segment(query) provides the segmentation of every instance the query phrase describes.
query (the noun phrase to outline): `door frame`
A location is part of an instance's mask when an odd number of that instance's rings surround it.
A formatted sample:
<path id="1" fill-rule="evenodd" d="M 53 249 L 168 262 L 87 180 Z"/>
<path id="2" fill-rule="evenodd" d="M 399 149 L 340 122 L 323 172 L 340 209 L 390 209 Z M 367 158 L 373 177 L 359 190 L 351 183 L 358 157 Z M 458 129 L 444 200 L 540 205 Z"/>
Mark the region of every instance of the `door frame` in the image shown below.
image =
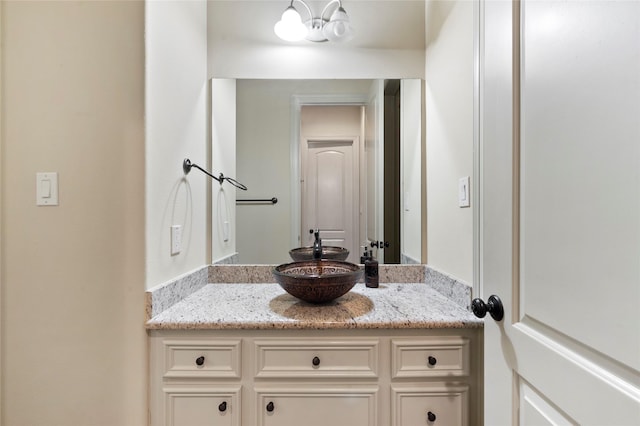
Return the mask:
<path id="1" fill-rule="evenodd" d="M 482 110 L 481 106 L 482 96 L 482 73 L 481 48 L 484 25 L 483 16 L 484 0 L 480 0 L 473 3 L 473 100 L 473 169 L 470 190 L 473 209 L 472 216 L 472 230 L 473 234 L 472 241 L 473 245 L 472 252 L 472 297 L 478 297 L 482 294 L 481 271 L 481 221 L 482 199 L 481 190 L 482 186 L 481 177 L 481 167 L 482 161 L 481 156 Z"/>
<path id="2" fill-rule="evenodd" d="M 346 106 L 350 105 L 361 106 L 366 105 L 368 98 L 366 94 L 347 94 L 303 95 L 292 95 L 291 100 L 290 123 L 290 160 L 291 168 L 290 191 L 291 195 L 290 244 L 291 248 L 299 247 L 302 241 L 301 236 L 301 215 L 302 211 L 301 178 L 300 138 L 301 130 L 300 122 L 301 116 L 301 110 L 303 106 Z"/>

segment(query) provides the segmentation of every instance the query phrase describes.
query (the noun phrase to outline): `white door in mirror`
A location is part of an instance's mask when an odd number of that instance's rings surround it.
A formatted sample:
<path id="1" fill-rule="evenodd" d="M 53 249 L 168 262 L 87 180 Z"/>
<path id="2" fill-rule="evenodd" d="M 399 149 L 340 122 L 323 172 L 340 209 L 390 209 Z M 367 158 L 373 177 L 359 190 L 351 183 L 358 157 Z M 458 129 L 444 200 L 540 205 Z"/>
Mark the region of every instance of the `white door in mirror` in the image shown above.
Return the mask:
<path id="1" fill-rule="evenodd" d="M 58 176 L 57 172 L 40 172 L 36 174 L 36 202 L 38 206 L 58 206 Z"/>

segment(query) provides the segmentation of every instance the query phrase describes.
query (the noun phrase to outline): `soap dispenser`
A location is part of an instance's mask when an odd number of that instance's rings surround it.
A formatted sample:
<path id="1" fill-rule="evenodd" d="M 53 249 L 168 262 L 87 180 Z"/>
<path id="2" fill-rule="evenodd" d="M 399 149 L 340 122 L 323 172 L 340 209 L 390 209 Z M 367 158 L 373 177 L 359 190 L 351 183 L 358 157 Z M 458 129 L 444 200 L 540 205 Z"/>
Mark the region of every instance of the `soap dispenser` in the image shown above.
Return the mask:
<path id="1" fill-rule="evenodd" d="M 379 288 L 379 280 L 378 261 L 373 257 L 372 250 L 369 250 L 369 253 L 367 257 L 364 262 L 365 268 L 365 283 L 366 287 L 373 288 Z"/>

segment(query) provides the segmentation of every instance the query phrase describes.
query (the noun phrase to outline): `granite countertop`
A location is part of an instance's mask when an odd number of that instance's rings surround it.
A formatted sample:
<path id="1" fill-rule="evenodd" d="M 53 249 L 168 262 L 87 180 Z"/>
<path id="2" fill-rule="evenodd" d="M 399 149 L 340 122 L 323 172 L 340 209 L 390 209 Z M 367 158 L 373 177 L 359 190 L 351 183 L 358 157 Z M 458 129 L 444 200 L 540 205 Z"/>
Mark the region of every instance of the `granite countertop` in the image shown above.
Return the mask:
<path id="1" fill-rule="evenodd" d="M 381 283 L 379 288 L 368 288 L 362 284 L 357 284 L 349 293 L 327 304 L 317 305 L 306 303 L 286 293 L 277 283 L 235 283 L 231 284 L 208 284 L 167 309 L 152 317 L 146 324 L 147 329 L 361 329 L 386 329 L 471 328 L 482 327 L 483 321 L 462 307 L 423 283 Z"/>

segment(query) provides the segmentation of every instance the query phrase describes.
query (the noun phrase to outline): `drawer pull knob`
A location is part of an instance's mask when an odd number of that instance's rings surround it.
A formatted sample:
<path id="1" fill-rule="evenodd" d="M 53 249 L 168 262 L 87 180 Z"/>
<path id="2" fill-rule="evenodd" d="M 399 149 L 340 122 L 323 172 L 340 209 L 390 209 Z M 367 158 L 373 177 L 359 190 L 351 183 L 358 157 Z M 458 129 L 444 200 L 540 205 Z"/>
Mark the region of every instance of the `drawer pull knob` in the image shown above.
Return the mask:
<path id="1" fill-rule="evenodd" d="M 274 404 L 273 402 L 269 402 L 266 406 L 267 413 L 268 412 L 273 412 L 275 407 L 274 408 Z"/>
<path id="2" fill-rule="evenodd" d="M 427 418 L 429 422 L 435 422 L 436 418 L 436 416 L 433 412 L 429 411 L 427 414 Z"/>
<path id="3" fill-rule="evenodd" d="M 313 358 L 312 363 L 314 366 L 318 366 L 320 365 L 320 361 L 319 356 L 318 358 L 317 356 Z"/>
<path id="4" fill-rule="evenodd" d="M 428 359 L 428 364 L 431 366 L 435 366 L 437 363 L 437 359 L 435 357 L 431 356 L 429 356 Z"/>
<path id="5" fill-rule="evenodd" d="M 205 361 L 205 357 L 203 356 L 201 356 L 196 359 L 196 363 L 198 366 L 202 366 L 203 365 Z"/>
<path id="6" fill-rule="evenodd" d="M 227 403 L 228 402 L 224 401 L 223 402 L 219 404 L 218 408 L 220 412 L 225 412 L 227 409 Z"/>

